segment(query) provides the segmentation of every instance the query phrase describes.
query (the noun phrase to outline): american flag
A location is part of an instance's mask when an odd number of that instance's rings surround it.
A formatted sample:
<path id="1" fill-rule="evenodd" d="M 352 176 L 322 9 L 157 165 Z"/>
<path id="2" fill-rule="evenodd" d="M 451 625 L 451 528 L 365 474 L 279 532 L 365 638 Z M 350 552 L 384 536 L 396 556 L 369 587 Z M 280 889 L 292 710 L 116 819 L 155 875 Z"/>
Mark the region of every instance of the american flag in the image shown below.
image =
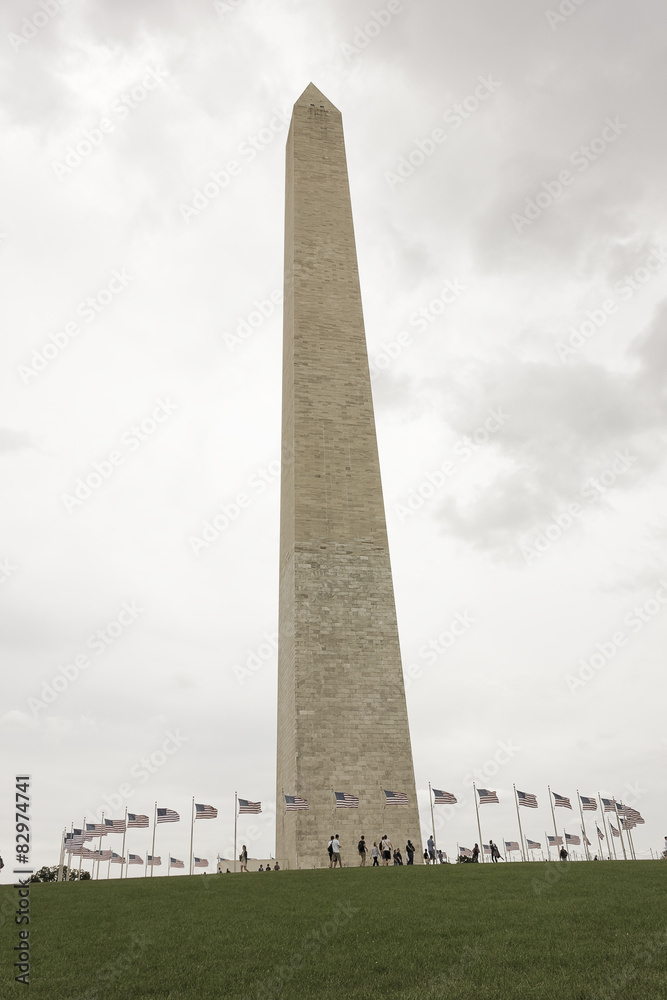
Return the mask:
<path id="1" fill-rule="evenodd" d="M 527 838 L 526 839 L 526 843 L 529 850 L 541 849 L 541 842 L 535 842 Z"/>
<path id="2" fill-rule="evenodd" d="M 531 793 L 528 793 L 517 790 L 518 805 L 530 808 L 537 808 L 538 806 L 536 795 Z"/>
<path id="3" fill-rule="evenodd" d="M 385 798 L 386 805 L 392 804 L 403 805 L 408 805 L 408 798 L 407 793 L 395 792 L 384 790 Z"/>
<path id="4" fill-rule="evenodd" d="M 204 819 L 213 819 L 217 818 L 218 812 L 217 808 L 211 806 L 211 805 L 195 803 L 195 820 Z"/>
<path id="5" fill-rule="evenodd" d="M 434 801 L 434 805 L 443 804 L 456 804 L 458 799 L 451 793 L 433 788 Z"/>
<path id="6" fill-rule="evenodd" d="M 591 846 L 591 843 L 582 827 L 581 831 L 584 841 L 586 845 Z"/>
<path id="7" fill-rule="evenodd" d="M 491 853 L 491 849 L 490 845 L 486 844 L 482 844 L 483 850 L 483 852 L 486 853 L 490 854 Z"/>
<path id="8" fill-rule="evenodd" d="M 261 802 L 254 802 L 240 798 L 238 799 L 239 809 L 239 815 L 244 814 L 258 814 L 262 812 L 261 806 Z"/>
<path id="9" fill-rule="evenodd" d="M 626 819 L 628 819 L 640 825 L 645 823 L 645 821 L 638 811 L 630 807 L 626 807 L 625 814 Z"/>
<path id="10" fill-rule="evenodd" d="M 128 864 L 143 865 L 144 863 L 140 856 L 129 853 L 128 856 Z"/>
<path id="11" fill-rule="evenodd" d="M 485 789 L 478 788 L 477 790 L 479 795 L 479 804 L 484 804 L 499 803 L 499 800 L 495 791 L 492 791 Z"/>
<path id="12" fill-rule="evenodd" d="M 615 812 L 616 810 L 615 805 L 615 801 L 611 799 L 605 798 L 601 799 L 603 806 L 604 812 Z"/>
<path id="13" fill-rule="evenodd" d="M 180 869 L 184 869 L 184 861 L 170 857 L 169 863 L 170 867 L 178 868 Z"/>
<path id="14" fill-rule="evenodd" d="M 505 841 L 505 851 L 520 851 L 520 847 L 517 841 Z"/>
<path id="15" fill-rule="evenodd" d="M 66 833 L 65 838 L 65 846 L 68 851 L 75 846 L 82 846 L 83 842 L 92 838 L 83 836 L 80 830 L 78 831 L 75 830 L 73 833 Z"/>
<path id="16" fill-rule="evenodd" d="M 147 855 L 147 864 L 151 866 L 161 866 L 161 857 L 157 856 Z"/>
<path id="17" fill-rule="evenodd" d="M 619 830 L 615 828 L 611 823 L 610 821 L 609 825 L 612 832 L 612 835 L 616 837 L 620 837 L 620 833 Z"/>
<path id="18" fill-rule="evenodd" d="M 601 841 L 605 839 L 605 836 L 596 824 L 596 828 L 599 840 Z"/>
<path id="19" fill-rule="evenodd" d="M 308 801 L 304 798 L 298 797 L 300 796 L 285 795 L 285 807 L 286 811 L 294 811 L 309 810 Z"/>
<path id="20" fill-rule="evenodd" d="M 625 830 L 630 830 L 636 828 L 636 823 L 632 820 L 622 817 L 621 820 L 622 828 Z"/>
<path id="21" fill-rule="evenodd" d="M 111 863 L 118 863 L 123 864 L 125 861 L 125 859 L 115 852 L 112 852 Z"/>
<path id="22" fill-rule="evenodd" d="M 194 857 L 194 868 L 207 868 L 209 863 L 207 859 Z"/>
<path id="23" fill-rule="evenodd" d="M 581 843 L 580 837 L 577 835 L 571 835 L 565 832 L 566 843 L 570 844 L 574 846 L 579 846 Z"/>
<path id="24" fill-rule="evenodd" d="M 569 798 L 559 795 L 553 791 L 554 801 L 554 805 L 557 807 L 564 807 L 570 809 L 572 809 L 571 803 Z"/>
<path id="25" fill-rule="evenodd" d="M 547 838 L 550 846 L 557 846 L 562 845 L 563 842 L 561 837 L 548 835 Z"/>
<path id="26" fill-rule="evenodd" d="M 625 816 L 627 811 L 627 807 L 622 804 L 623 803 L 616 802 L 616 810 L 619 816 Z"/>
<path id="27" fill-rule="evenodd" d="M 125 832 L 126 828 L 125 819 L 117 820 L 105 819 L 104 823 L 107 833 L 115 832 L 117 833 L 121 833 Z"/>
<path id="28" fill-rule="evenodd" d="M 351 794 L 343 792 L 335 792 L 335 804 L 336 808 L 359 808 L 359 798 Z"/>
<path id="29" fill-rule="evenodd" d="M 100 861 L 107 860 L 111 860 L 114 851 L 107 849 L 105 850 L 101 850 L 91 851 L 88 856 Z"/>
<path id="30" fill-rule="evenodd" d="M 127 817 L 127 824 L 128 828 L 147 828 L 149 825 L 149 817 L 146 815 L 134 814 L 128 812 Z"/>
<path id="31" fill-rule="evenodd" d="M 459 847 L 459 854 L 468 857 L 472 857 L 472 850 L 464 847 Z"/>
<path id="32" fill-rule="evenodd" d="M 595 798 L 586 796 L 580 795 L 580 799 L 583 811 L 597 811 L 598 806 L 597 802 Z"/>
<path id="33" fill-rule="evenodd" d="M 77 844 L 71 849 L 70 853 L 76 856 L 80 856 L 85 859 L 96 857 L 96 852 L 91 851 L 87 848 L 81 844 Z"/>
<path id="34" fill-rule="evenodd" d="M 180 818 L 179 814 L 175 811 L 165 808 L 157 808 L 157 824 L 164 823 L 178 822 Z"/>
<path id="35" fill-rule="evenodd" d="M 104 824 L 102 823 L 98 824 L 94 824 L 86 823 L 85 827 L 86 833 L 91 834 L 95 836 L 104 835 L 108 832 Z"/>

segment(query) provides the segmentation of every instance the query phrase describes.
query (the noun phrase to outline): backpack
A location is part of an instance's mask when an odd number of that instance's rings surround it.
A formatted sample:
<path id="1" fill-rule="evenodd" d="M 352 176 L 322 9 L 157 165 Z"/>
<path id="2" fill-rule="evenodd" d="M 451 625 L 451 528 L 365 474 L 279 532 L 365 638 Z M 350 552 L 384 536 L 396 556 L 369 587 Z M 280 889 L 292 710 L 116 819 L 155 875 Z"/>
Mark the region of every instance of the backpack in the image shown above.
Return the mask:
<path id="1" fill-rule="evenodd" d="M 365 841 L 360 841 L 358 844 L 358 851 L 361 855 L 361 853 L 365 853 L 366 850 L 366 846 Z"/>

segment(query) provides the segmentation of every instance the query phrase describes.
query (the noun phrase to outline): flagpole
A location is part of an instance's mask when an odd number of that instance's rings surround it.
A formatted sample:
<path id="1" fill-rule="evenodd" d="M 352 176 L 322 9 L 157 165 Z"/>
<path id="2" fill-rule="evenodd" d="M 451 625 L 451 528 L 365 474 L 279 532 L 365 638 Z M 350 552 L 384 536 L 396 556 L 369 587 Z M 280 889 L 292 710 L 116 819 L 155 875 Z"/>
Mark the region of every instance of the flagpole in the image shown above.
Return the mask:
<path id="1" fill-rule="evenodd" d="M 171 855 L 169 851 L 168 870 L 168 876 L 170 875 L 171 859 Z"/>
<path id="2" fill-rule="evenodd" d="M 548 860 L 551 861 L 549 840 L 548 836 L 545 830 L 545 838 L 547 849 L 548 856 Z"/>
<path id="3" fill-rule="evenodd" d="M 107 879 L 111 878 L 110 877 L 110 870 L 111 858 L 108 859 L 108 864 Z"/>
<path id="4" fill-rule="evenodd" d="M 60 882 L 63 880 L 63 869 L 65 849 L 65 840 L 66 828 L 64 828 L 61 837 L 61 845 L 57 877 L 57 881 Z"/>
<path id="5" fill-rule="evenodd" d="M 70 831 L 71 835 L 67 852 L 68 856 L 68 862 L 67 866 L 68 870 L 68 881 L 71 870 L 71 841 L 73 837 L 73 822 L 71 822 L 71 827 Z M 82 830 L 82 838 L 85 832 Z M 83 841 L 81 845 L 83 847 Z"/>
<path id="6" fill-rule="evenodd" d="M 281 818 L 282 840 L 282 844 L 283 852 L 285 852 L 285 834 L 284 829 L 285 809 L 285 805 L 284 788 L 281 788 Z M 276 855 L 278 852 L 276 849 Z M 283 860 L 286 861 L 285 857 Z"/>
<path id="7" fill-rule="evenodd" d="M 192 875 L 193 873 L 193 844 L 194 822 L 194 797 L 193 795 L 192 802 L 191 832 L 190 855 L 189 870 L 189 874 Z"/>
<path id="8" fill-rule="evenodd" d="M 624 860 L 627 860 L 627 858 L 623 834 L 623 825 L 622 820 L 624 817 L 618 814 L 618 804 L 614 798 L 614 800 L 616 817 L 619 824 L 619 829 L 621 844 L 623 851 Z"/>
<path id="9" fill-rule="evenodd" d="M 96 880 L 99 880 L 100 860 L 102 837 L 103 833 L 100 833 L 99 839 L 98 852 L 97 867 Z M 104 824 L 104 820 L 105 814 L 102 810 L 101 819 L 101 825 L 103 829 Z"/>
<path id="10" fill-rule="evenodd" d="M 549 784 L 548 786 L 549 798 L 554 828 L 555 840 L 555 846 L 557 850 L 557 841 L 558 837 L 553 802 L 551 790 Z M 557 851 L 557 858 L 558 856 L 558 849 Z"/>
<path id="11" fill-rule="evenodd" d="M 611 834 L 608 830 L 605 815 L 605 811 L 602 802 L 600 793 L 598 791 L 598 798 L 601 810 L 602 818 L 607 841 L 607 849 L 608 859 L 611 860 L 611 856 L 613 844 Z M 615 854 L 615 846 L 614 848 L 614 856 Z"/>
<path id="12" fill-rule="evenodd" d="M 82 852 L 85 841 L 81 844 L 81 852 L 79 856 L 80 860 L 79 861 L 78 878 L 81 879 Z M 84 819 L 82 829 L 82 839 L 85 835 L 86 825 L 86 818 L 84 815 Z"/>
<path id="13" fill-rule="evenodd" d="M 236 791 L 235 793 L 235 807 L 234 830 L 234 871 L 236 874 L 237 844 L 237 813 L 238 809 L 237 805 L 238 801 L 238 796 Z"/>
<path id="14" fill-rule="evenodd" d="M 577 788 L 577 795 L 579 806 L 582 829 L 582 833 L 584 838 L 584 848 L 586 859 L 590 862 L 590 856 L 589 854 L 587 840 L 588 840 L 585 828 L 583 813 L 580 794 Z"/>
<path id="15" fill-rule="evenodd" d="M 152 860 L 151 867 L 151 877 L 153 877 L 154 869 L 154 850 L 156 829 L 157 811 L 157 800 L 155 800 L 154 811 L 154 825 L 152 843 L 152 847 L 151 856 Z"/>
<path id="16" fill-rule="evenodd" d="M 632 855 L 632 859 L 636 861 L 636 855 L 633 842 L 630 828 L 628 828 L 627 833 L 628 831 L 628 836 L 630 844 Z"/>
<path id="17" fill-rule="evenodd" d="M 473 795 L 474 799 L 477 818 L 478 832 L 480 839 L 480 845 L 479 843 L 481 862 L 484 863 L 484 848 L 481 831 L 481 827 L 479 813 L 477 798 L 477 794 L 475 782 L 473 782 Z"/>
<path id="18" fill-rule="evenodd" d="M 526 860 L 526 856 L 524 852 L 524 839 L 522 831 L 517 793 L 515 784 L 513 784 L 514 793 L 516 809 L 517 813 L 518 824 L 520 835 L 520 840 L 522 860 L 525 862 Z"/>
<path id="19" fill-rule="evenodd" d="M 435 832 L 434 814 L 432 796 L 431 784 L 429 780 L 428 784 L 429 788 L 429 799 L 430 807 L 432 822 L 432 827 L 434 844 L 434 848 L 437 852 L 436 830 Z"/>
<path id="20" fill-rule="evenodd" d="M 121 857 L 123 860 L 121 861 L 120 878 L 123 879 L 123 869 L 125 861 L 125 846 L 127 826 L 127 804 L 125 810 L 125 816 L 122 845 L 121 852 Z"/>

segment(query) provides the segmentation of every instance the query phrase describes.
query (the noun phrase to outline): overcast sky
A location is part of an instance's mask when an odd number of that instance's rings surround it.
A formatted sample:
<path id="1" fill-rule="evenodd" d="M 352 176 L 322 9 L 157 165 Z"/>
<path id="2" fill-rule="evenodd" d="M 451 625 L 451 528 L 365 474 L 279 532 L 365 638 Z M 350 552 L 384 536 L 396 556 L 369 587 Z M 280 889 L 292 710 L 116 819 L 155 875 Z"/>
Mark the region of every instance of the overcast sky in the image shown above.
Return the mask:
<path id="1" fill-rule="evenodd" d="M 635 849 L 645 857 L 661 848 L 667 828 L 664 707 L 667 634 L 666 494 L 667 216 L 664 188 L 665 17 L 659 0 L 563 2 L 504 1 L 206 0 L 6 0 L 0 11 L 2 86 L 0 254 L 5 361 L 0 392 L 0 457 L 3 468 L 0 589 L 4 670 L 0 728 L 3 762 L 0 849 L 11 862 L 13 775 L 32 774 L 33 862 L 55 865 L 63 827 L 160 805 L 179 811 L 183 822 L 159 829 L 155 853 L 188 859 L 191 798 L 218 807 L 219 819 L 197 824 L 195 854 L 231 857 L 235 792 L 264 804 L 263 816 L 239 819 L 239 836 L 257 858 L 274 852 L 275 769 L 284 152 L 291 106 L 311 79 L 343 113 L 390 544 L 422 826 L 429 829 L 428 783 L 456 794 L 460 805 L 439 822 L 438 840 L 449 854 L 478 839 L 470 782 L 498 791 L 501 803 L 481 807 L 483 839 L 517 838 L 512 786 L 538 795 L 539 811 L 522 810 L 525 835 L 536 841 L 553 831 L 547 793 L 617 796 L 640 810 L 647 823 L 635 831 Z M 559 809 L 558 830 L 579 833 L 579 813 Z M 134 831 L 126 848 L 145 857 L 150 831 Z"/>

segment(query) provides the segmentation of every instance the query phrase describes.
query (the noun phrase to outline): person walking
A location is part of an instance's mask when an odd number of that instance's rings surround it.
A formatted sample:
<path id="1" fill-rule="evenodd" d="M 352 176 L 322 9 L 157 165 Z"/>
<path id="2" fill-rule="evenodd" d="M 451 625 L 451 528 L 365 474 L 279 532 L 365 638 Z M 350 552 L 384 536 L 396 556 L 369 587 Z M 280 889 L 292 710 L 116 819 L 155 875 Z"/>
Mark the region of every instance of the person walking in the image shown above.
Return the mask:
<path id="1" fill-rule="evenodd" d="M 443 864 L 444 862 L 444 858 L 443 853 L 441 849 L 437 849 L 437 855 L 439 863 L 439 864 Z"/>
<path id="2" fill-rule="evenodd" d="M 240 855 L 241 869 L 240 867 L 241 872 L 245 871 L 248 872 L 247 864 L 248 858 L 247 848 L 244 843 L 242 846 L 242 851 Z"/>
<path id="3" fill-rule="evenodd" d="M 399 865 L 403 865 L 402 855 L 401 854 L 400 849 L 396 848 L 393 852 L 393 864 L 398 866 Z"/>
<path id="4" fill-rule="evenodd" d="M 372 862 L 372 866 L 379 866 L 379 850 L 376 841 L 371 849 Z"/>
<path id="5" fill-rule="evenodd" d="M 333 867 L 333 850 L 332 846 L 334 838 L 333 833 L 327 846 L 327 850 L 329 855 L 329 868 Z"/>
<path id="6" fill-rule="evenodd" d="M 407 865 L 414 865 L 414 858 L 415 848 L 410 839 L 409 841 L 408 839 L 406 847 Z"/>
<path id="7" fill-rule="evenodd" d="M 567 861 L 568 859 L 568 853 L 565 847 L 566 846 L 562 846 L 560 852 L 560 860 L 563 861 Z"/>
<path id="8" fill-rule="evenodd" d="M 435 851 L 435 842 L 432 835 L 430 835 L 427 842 L 427 846 L 429 859 L 429 862 L 433 864 L 435 863 L 436 856 Z"/>
<path id="9" fill-rule="evenodd" d="M 360 840 L 358 844 L 358 852 L 360 856 L 360 866 L 366 866 L 367 847 L 364 835 L 362 835 Z"/>
<path id="10" fill-rule="evenodd" d="M 339 835 L 336 834 L 332 841 L 332 847 L 333 867 L 335 868 L 337 864 L 342 869 L 342 864 L 340 850 L 340 846 Z"/>
<path id="11" fill-rule="evenodd" d="M 475 842 L 472 852 L 472 862 L 479 863 L 479 854 L 480 852 L 479 845 Z"/>
<path id="12" fill-rule="evenodd" d="M 491 858 L 492 862 L 497 863 L 498 859 L 502 860 L 497 844 L 496 844 L 490 839 L 489 844 L 491 854 Z"/>
<path id="13" fill-rule="evenodd" d="M 381 849 L 383 862 L 383 866 L 388 866 L 392 856 L 392 844 L 385 833 L 381 841 Z"/>
<path id="14" fill-rule="evenodd" d="M 429 857 L 428 852 L 425 848 L 423 858 L 424 858 L 424 862 L 427 866 L 429 863 Z"/>

